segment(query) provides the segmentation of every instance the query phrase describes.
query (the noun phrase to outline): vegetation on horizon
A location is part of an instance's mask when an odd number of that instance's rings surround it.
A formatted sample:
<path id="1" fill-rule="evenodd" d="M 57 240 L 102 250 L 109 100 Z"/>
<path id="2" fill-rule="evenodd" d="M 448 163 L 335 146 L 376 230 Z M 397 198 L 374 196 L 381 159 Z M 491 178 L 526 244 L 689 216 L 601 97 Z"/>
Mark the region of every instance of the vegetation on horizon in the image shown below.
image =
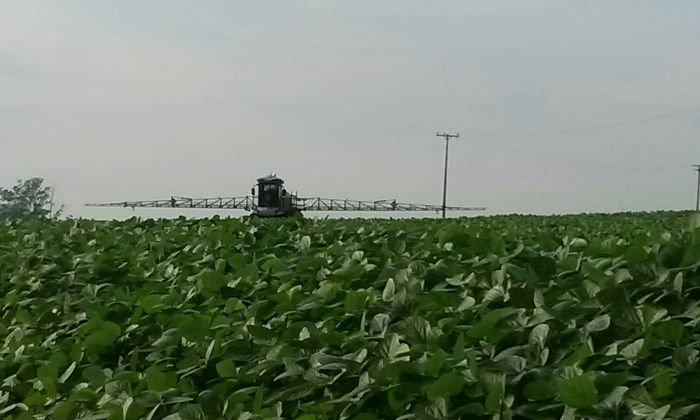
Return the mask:
<path id="1" fill-rule="evenodd" d="M 43 185 L 45 179 L 37 177 L 24 180 L 19 180 L 15 186 L 9 189 L 0 187 L 0 217 L 59 217 L 63 209 L 53 212 L 52 193 L 51 187 Z"/>

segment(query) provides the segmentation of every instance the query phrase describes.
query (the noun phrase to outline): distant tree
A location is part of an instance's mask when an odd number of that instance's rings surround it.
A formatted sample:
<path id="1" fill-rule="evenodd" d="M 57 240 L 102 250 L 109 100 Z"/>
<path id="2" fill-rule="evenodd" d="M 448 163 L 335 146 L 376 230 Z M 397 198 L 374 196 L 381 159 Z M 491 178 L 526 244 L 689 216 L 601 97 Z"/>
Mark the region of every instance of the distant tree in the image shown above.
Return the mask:
<path id="1" fill-rule="evenodd" d="M 35 177 L 27 180 L 19 180 L 17 184 L 10 189 L 0 188 L 0 216 L 13 217 L 40 217 L 51 216 L 52 206 L 51 199 L 51 188 L 43 185 L 44 179 L 39 177 Z M 59 211 L 54 215 L 58 215 Z"/>

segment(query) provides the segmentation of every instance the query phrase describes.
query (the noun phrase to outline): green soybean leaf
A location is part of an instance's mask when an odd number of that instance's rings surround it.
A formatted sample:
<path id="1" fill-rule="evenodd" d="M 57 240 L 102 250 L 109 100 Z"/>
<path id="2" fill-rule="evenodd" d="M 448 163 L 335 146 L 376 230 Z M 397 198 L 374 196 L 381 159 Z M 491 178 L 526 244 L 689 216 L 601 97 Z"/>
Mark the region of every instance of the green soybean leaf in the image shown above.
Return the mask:
<path id="1" fill-rule="evenodd" d="M 386 283 L 382 293 L 382 300 L 387 301 L 392 301 L 394 297 L 395 293 L 395 286 L 394 279 L 390 278 L 389 278 Z"/>
<path id="2" fill-rule="evenodd" d="M 438 349 L 428 360 L 425 366 L 425 370 L 427 375 L 433 376 L 437 375 L 444 363 L 447 357 L 447 353 L 442 349 Z"/>
<path id="3" fill-rule="evenodd" d="M 146 370 L 145 380 L 147 384 L 148 389 L 155 392 L 162 392 L 175 387 L 177 383 L 177 375 L 173 372 L 163 371 L 159 368 L 154 366 Z"/>
<path id="4" fill-rule="evenodd" d="M 234 360 L 228 359 L 224 359 L 216 364 L 216 370 L 220 377 L 225 378 L 229 378 L 237 376 L 237 372 Z"/>
<path id="5" fill-rule="evenodd" d="M 430 400 L 435 400 L 439 398 L 447 398 L 451 396 L 459 394 L 462 390 L 464 386 L 464 378 L 456 372 L 450 372 L 442 375 L 430 384 L 427 391 L 427 398 Z"/>
<path id="6" fill-rule="evenodd" d="M 492 414 L 496 414 L 500 412 L 503 405 L 505 393 L 506 377 L 505 373 L 485 372 L 482 375 L 482 382 L 486 395 L 485 403 L 484 405 L 488 412 Z"/>
<path id="7" fill-rule="evenodd" d="M 106 381 L 106 376 L 103 371 L 103 369 L 98 366 L 94 365 L 90 365 L 82 371 L 82 377 L 89 382 L 88 383 L 94 387 L 104 386 Z"/>
<path id="8" fill-rule="evenodd" d="M 244 304 L 237 298 L 227 298 L 225 305 L 225 307 L 224 311 L 229 314 L 244 310 L 246 308 Z"/>
<path id="9" fill-rule="evenodd" d="M 219 293 L 222 287 L 226 286 L 227 282 L 226 276 L 222 273 L 217 271 L 206 271 L 201 274 L 202 290 L 207 292 L 214 293 Z"/>
<path id="10" fill-rule="evenodd" d="M 209 327 L 209 323 L 206 317 L 196 314 L 184 315 L 177 319 L 177 328 L 179 333 L 186 339 L 190 341 L 201 341 L 208 335 Z"/>
<path id="11" fill-rule="evenodd" d="M 163 308 L 162 303 L 162 295 L 148 295 L 141 298 L 139 302 L 139 306 L 148 314 L 152 314 L 160 312 Z"/>
<path id="12" fill-rule="evenodd" d="M 674 319 L 672 320 L 664 321 L 655 326 L 653 332 L 656 337 L 660 339 L 664 342 L 668 344 L 675 344 L 679 342 L 683 336 L 685 332 L 685 327 L 683 323 L 678 320 Z"/>
<path id="13" fill-rule="evenodd" d="M 597 317 L 592 320 L 586 324 L 585 329 L 588 333 L 594 332 L 598 332 L 606 330 L 610 326 L 611 322 L 609 314 L 605 314 Z"/>
<path id="14" fill-rule="evenodd" d="M 526 398 L 533 401 L 543 401 L 552 399 L 557 395 L 558 389 L 556 381 L 552 378 L 544 379 L 544 378 L 528 382 L 525 386 L 524 391 Z"/>
<path id="15" fill-rule="evenodd" d="M 559 385 L 559 396 L 563 403 L 570 407 L 577 408 L 586 408 L 596 404 L 598 401 L 598 395 L 593 382 L 588 375 L 582 375 L 571 378 L 562 380 Z"/>

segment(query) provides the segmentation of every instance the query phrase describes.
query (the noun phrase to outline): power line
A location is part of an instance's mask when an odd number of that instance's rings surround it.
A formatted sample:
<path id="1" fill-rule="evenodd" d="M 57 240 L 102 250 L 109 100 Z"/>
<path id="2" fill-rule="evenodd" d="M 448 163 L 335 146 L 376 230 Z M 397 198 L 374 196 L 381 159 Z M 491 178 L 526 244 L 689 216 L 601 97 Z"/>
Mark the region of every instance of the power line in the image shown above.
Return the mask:
<path id="1" fill-rule="evenodd" d="M 558 160 L 561 162 L 587 167 L 601 169 L 621 170 L 638 171 L 646 171 L 669 170 L 676 169 L 687 168 L 687 165 L 679 165 L 657 166 L 624 166 L 601 164 L 592 163 L 580 161 L 570 161 Z"/>
<path id="2" fill-rule="evenodd" d="M 573 165 L 581 167 L 600 169 L 631 171 L 655 171 L 670 170 L 687 169 L 687 164 L 666 165 L 654 166 L 634 166 L 616 165 L 601 163 L 596 163 L 573 159 L 564 159 L 545 156 L 535 153 L 536 149 L 529 149 L 525 150 L 519 149 L 501 147 L 493 143 L 479 143 L 479 147 L 491 149 L 508 156 L 509 159 L 517 158 L 523 160 L 538 161 L 548 163 L 558 163 L 566 165 Z"/>
<path id="3" fill-rule="evenodd" d="M 534 136 L 541 136 L 565 134 L 569 134 L 599 130 L 643 124 L 669 119 L 679 115 L 700 111 L 700 106 L 695 106 L 669 112 L 654 114 L 641 117 L 625 119 L 613 121 L 594 123 L 584 125 L 542 130 L 527 130 L 507 132 L 484 132 L 476 133 L 480 136 L 497 137 Z"/>

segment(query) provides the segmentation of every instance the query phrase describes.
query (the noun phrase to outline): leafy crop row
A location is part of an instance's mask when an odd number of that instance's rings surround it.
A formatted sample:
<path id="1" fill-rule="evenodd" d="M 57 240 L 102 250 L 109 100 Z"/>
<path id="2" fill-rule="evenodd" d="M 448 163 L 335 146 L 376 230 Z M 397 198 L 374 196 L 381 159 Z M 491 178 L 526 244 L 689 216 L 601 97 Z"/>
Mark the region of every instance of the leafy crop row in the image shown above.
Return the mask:
<path id="1" fill-rule="evenodd" d="M 100 419 L 309 419 L 634 418 L 700 418 L 700 304 L 700 230 L 688 230 L 686 213 L 572 216 L 547 218 L 515 216 L 438 221 L 304 220 L 198 220 L 102 222 L 88 221 L 0 221 L 0 414 L 3 418 Z"/>

